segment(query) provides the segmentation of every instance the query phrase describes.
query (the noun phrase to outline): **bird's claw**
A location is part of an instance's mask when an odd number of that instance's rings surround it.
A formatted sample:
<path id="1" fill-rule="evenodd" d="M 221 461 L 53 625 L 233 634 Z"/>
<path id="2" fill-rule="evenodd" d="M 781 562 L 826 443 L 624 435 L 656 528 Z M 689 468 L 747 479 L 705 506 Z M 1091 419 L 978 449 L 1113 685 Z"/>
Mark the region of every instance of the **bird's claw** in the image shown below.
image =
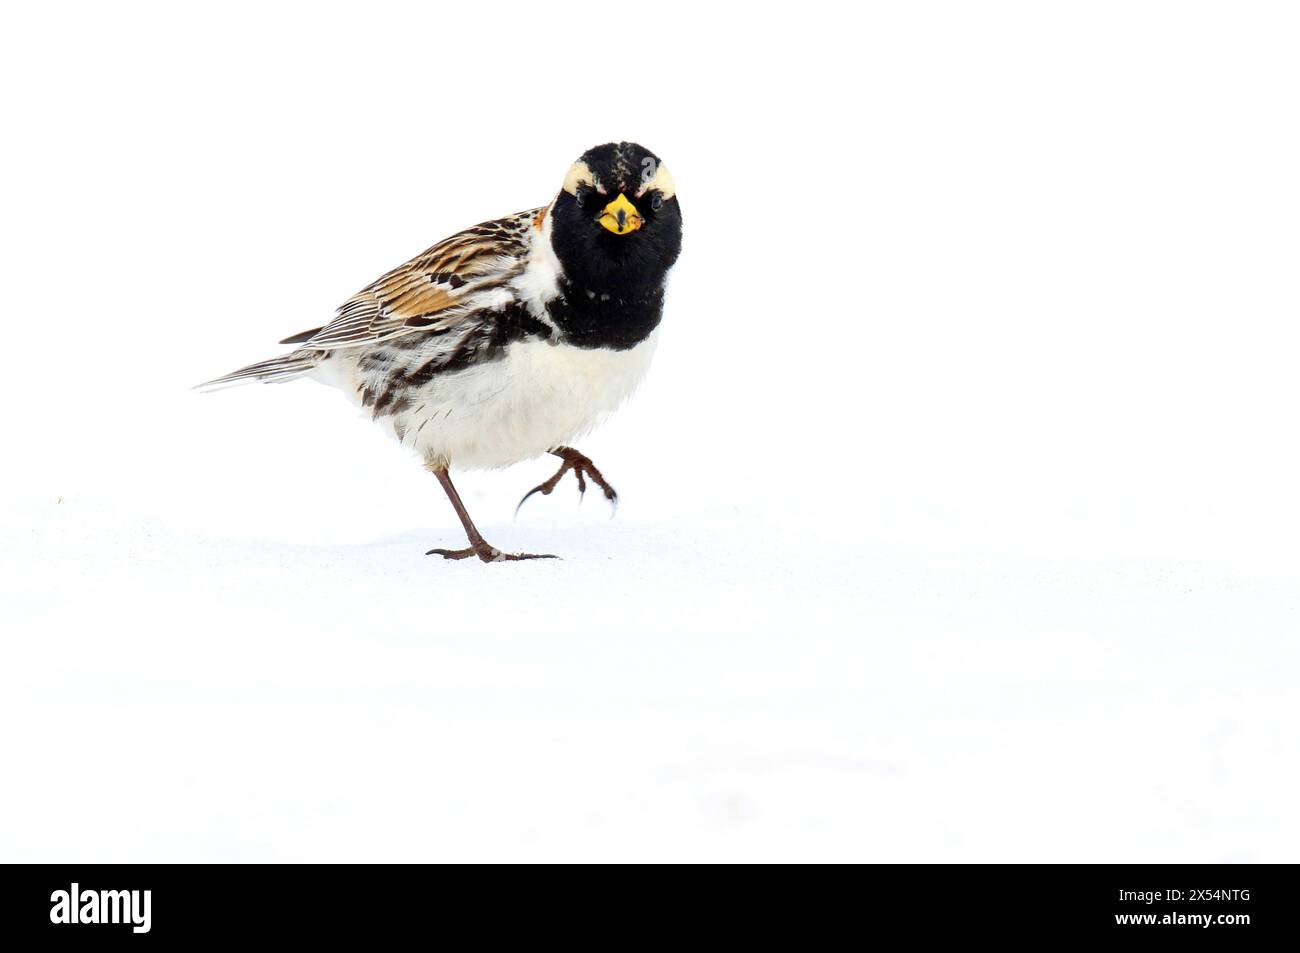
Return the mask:
<path id="1" fill-rule="evenodd" d="M 435 548 L 427 551 L 426 555 L 438 555 L 450 560 L 461 560 L 475 555 L 484 562 L 515 561 L 538 559 L 558 559 L 558 556 L 551 554 L 507 553 L 486 544 L 480 547 L 471 546 L 460 550 L 453 550 L 441 548 Z"/>
<path id="2" fill-rule="evenodd" d="M 552 452 L 564 461 L 559 470 L 550 478 L 527 492 L 518 503 L 515 512 L 516 517 L 525 502 L 535 494 L 549 495 L 567 472 L 572 471 L 577 481 L 581 504 L 586 494 L 588 477 L 595 485 L 600 487 L 612 507 L 611 516 L 617 511 L 618 494 L 589 459 L 580 453 L 570 448 L 560 448 Z"/>

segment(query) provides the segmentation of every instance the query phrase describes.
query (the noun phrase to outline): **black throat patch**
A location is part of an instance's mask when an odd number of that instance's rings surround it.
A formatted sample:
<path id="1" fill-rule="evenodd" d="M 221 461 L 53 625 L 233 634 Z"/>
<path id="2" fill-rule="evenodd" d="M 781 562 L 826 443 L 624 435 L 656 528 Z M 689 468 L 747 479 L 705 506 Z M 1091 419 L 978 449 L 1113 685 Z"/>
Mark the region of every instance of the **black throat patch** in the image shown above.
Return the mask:
<path id="1" fill-rule="evenodd" d="M 565 278 L 560 285 L 561 294 L 547 305 L 549 318 L 563 334 L 567 343 L 582 348 L 630 349 L 646 339 L 659 324 L 663 314 L 664 291 L 663 286 L 641 293 L 598 290 L 594 288 L 584 288 Z"/>

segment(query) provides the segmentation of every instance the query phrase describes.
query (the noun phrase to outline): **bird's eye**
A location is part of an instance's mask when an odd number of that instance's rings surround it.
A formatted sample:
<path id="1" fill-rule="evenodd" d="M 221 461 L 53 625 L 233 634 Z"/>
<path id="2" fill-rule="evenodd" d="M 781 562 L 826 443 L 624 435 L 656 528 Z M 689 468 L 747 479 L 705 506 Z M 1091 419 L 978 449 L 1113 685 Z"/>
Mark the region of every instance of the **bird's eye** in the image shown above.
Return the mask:
<path id="1" fill-rule="evenodd" d="M 652 210 L 659 210 L 663 204 L 663 197 L 661 193 L 656 192 L 652 195 L 651 202 L 651 206 Z"/>

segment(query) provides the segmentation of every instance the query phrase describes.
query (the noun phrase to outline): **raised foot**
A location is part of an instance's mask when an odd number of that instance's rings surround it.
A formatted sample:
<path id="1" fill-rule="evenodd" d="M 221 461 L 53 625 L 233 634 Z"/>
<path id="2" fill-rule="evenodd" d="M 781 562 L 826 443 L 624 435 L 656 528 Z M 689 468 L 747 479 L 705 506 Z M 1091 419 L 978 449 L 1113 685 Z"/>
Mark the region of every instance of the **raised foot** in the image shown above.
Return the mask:
<path id="1" fill-rule="evenodd" d="M 479 547 L 472 546 L 459 550 L 454 550 L 439 548 L 429 550 L 426 555 L 440 555 L 447 559 L 458 560 L 476 556 L 484 562 L 515 561 L 538 559 L 555 559 L 560 557 L 550 554 L 506 553 L 486 544 Z"/>
<path id="2" fill-rule="evenodd" d="M 566 447 L 551 451 L 553 454 L 562 458 L 564 462 L 560 468 L 551 478 L 535 487 L 525 494 L 516 507 L 516 516 L 524 503 L 535 494 L 550 495 L 565 474 L 571 470 L 576 477 L 581 500 L 585 495 L 588 479 L 602 490 L 606 498 L 616 510 L 618 495 L 589 458 L 577 451 Z"/>

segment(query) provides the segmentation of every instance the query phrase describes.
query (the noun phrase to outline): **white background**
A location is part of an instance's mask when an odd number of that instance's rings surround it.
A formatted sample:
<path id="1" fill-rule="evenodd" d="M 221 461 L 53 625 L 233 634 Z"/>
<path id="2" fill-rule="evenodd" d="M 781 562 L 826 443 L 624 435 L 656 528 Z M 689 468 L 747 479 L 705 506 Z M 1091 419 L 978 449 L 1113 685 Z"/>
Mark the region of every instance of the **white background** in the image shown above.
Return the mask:
<path id="1" fill-rule="evenodd" d="M 1300 856 L 1297 370 L 1300 228 L 1299 30 L 1288 4 L 1201 3 L 704 5 L 700 4 L 127 4 L 12 7 L 0 32 L 4 461 L 0 473 L 0 859 L 9 861 L 452 860 L 1296 861 Z M 545 460 L 458 480 L 484 535 L 503 548 L 558 552 L 564 561 L 487 566 L 423 556 L 429 546 L 461 545 L 455 518 L 431 476 L 335 393 L 308 381 L 198 396 L 188 386 L 278 352 L 278 338 L 322 323 L 351 292 L 458 227 L 548 202 L 579 152 L 611 138 L 636 138 L 664 157 L 677 181 L 687 231 L 654 370 L 628 408 L 583 445 L 624 496 L 617 518 L 569 484 L 510 519 L 515 499 L 553 469 Z"/>

